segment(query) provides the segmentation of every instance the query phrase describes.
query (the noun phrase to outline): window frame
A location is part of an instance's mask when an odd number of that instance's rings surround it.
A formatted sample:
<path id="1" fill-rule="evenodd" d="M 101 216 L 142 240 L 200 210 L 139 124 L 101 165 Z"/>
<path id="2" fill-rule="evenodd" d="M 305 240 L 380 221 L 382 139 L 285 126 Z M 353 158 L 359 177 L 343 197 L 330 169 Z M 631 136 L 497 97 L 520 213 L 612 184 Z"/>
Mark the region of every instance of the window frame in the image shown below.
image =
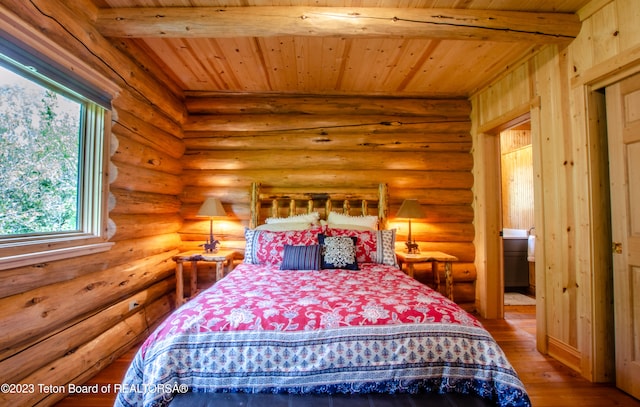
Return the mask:
<path id="1" fill-rule="evenodd" d="M 115 244 L 108 241 L 108 215 L 107 204 L 109 181 L 108 177 L 109 149 L 108 137 L 111 133 L 111 111 L 104 107 L 105 102 L 99 103 L 63 85 L 37 70 L 12 59 L 5 54 L 1 57 L 2 65 L 55 92 L 66 96 L 70 95 L 83 105 L 80 121 L 80 141 L 78 193 L 78 230 L 66 232 L 52 232 L 0 237 L 0 270 L 4 270 L 101 252 L 109 250 Z M 42 66 L 51 66 L 49 59 L 38 54 Z M 65 71 L 58 71 L 55 76 L 65 75 Z M 88 86 L 86 82 L 82 82 L 83 89 Z M 15 48 L 19 54 L 22 49 Z M 70 81 L 79 81 L 76 77 Z M 33 61 L 33 54 L 29 54 Z"/>

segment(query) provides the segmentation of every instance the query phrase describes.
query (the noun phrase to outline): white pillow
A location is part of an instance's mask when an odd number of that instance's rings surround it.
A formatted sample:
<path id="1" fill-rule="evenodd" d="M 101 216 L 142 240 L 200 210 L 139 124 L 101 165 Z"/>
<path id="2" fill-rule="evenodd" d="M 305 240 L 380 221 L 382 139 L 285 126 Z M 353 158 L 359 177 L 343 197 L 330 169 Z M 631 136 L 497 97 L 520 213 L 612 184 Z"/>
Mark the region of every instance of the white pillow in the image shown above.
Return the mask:
<path id="1" fill-rule="evenodd" d="M 373 229 L 377 229 L 378 223 L 378 217 L 370 215 L 354 216 L 347 215 L 334 212 L 330 212 L 327 220 L 329 224 L 343 225 L 351 225 L 362 226 L 367 227 Z"/>
<path id="2" fill-rule="evenodd" d="M 320 220 L 320 225 L 322 226 L 326 226 L 331 228 L 340 229 L 348 229 L 353 230 L 366 231 L 377 230 L 377 229 L 366 226 L 354 224 L 334 224 L 324 220 Z"/>
<path id="3" fill-rule="evenodd" d="M 281 222 L 283 223 L 276 223 L 266 224 L 260 225 L 255 228 L 256 230 L 279 231 L 305 230 L 313 226 L 309 223 L 296 223 L 290 222 L 292 223 Z"/>
<path id="4" fill-rule="evenodd" d="M 346 229 L 360 231 L 373 231 L 378 230 L 369 226 L 354 224 L 339 224 L 327 223 L 328 228 L 341 229 Z"/>
<path id="5" fill-rule="evenodd" d="M 295 215 L 284 218 L 271 217 L 266 219 L 265 222 L 266 224 L 287 223 L 300 223 L 317 224 L 319 220 L 319 212 L 311 212 L 305 214 Z"/>

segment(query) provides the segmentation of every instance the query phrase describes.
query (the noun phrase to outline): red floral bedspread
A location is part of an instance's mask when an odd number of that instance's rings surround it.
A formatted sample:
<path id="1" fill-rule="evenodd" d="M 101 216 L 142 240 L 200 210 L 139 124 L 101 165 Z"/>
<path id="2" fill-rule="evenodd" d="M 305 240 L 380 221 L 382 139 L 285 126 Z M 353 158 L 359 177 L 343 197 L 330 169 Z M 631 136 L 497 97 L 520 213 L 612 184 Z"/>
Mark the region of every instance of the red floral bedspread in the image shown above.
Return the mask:
<path id="1" fill-rule="evenodd" d="M 478 321 L 453 303 L 444 299 L 415 280 L 406 277 L 401 271 L 387 266 L 374 264 L 362 264 L 360 271 L 338 270 L 300 271 L 279 270 L 274 267 L 242 264 L 213 289 L 207 291 L 182 307 L 182 312 L 173 315 L 147 342 L 162 340 L 168 335 L 185 329 L 194 332 L 241 330 L 311 330 L 352 326 L 409 323 L 450 323 L 479 326 Z"/>
<path id="2" fill-rule="evenodd" d="M 308 392 L 409 392 L 424 391 L 469 393 L 494 400 L 500 405 L 528 406 L 529 401 L 522 385 L 499 347 L 478 321 L 451 301 L 393 267 L 379 264 L 361 264 L 358 271 L 339 270 L 299 271 L 279 270 L 273 266 L 241 264 L 226 277 L 172 314 L 144 343 L 128 372 L 116 405 L 161 405 L 172 398 L 168 393 L 148 391 L 187 388 L 191 391 Z"/>

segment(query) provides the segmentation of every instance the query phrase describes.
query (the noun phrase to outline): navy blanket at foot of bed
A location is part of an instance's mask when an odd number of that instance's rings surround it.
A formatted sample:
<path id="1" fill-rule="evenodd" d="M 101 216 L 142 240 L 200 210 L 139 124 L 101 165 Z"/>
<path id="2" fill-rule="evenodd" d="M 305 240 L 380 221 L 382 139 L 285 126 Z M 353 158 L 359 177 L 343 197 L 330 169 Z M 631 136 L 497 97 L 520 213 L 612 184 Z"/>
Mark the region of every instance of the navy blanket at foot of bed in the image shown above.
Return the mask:
<path id="1" fill-rule="evenodd" d="M 172 401 L 169 407 L 259 407 L 263 406 L 274 407 L 424 407 L 428 406 L 465 407 L 486 407 L 495 406 L 495 404 L 477 397 L 459 394 L 385 394 L 325 395 L 269 394 L 259 393 L 255 394 L 237 393 L 188 393 L 177 395 Z"/>

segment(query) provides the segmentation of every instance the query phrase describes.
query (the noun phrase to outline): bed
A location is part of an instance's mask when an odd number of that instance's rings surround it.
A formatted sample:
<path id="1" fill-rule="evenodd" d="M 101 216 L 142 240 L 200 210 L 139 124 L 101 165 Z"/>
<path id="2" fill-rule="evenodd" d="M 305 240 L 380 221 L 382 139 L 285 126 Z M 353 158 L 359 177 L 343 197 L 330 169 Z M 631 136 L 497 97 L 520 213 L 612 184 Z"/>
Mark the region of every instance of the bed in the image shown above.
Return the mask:
<path id="1" fill-rule="evenodd" d="M 337 198 L 343 205 L 334 205 L 336 194 L 269 194 L 260 192 L 260 186 L 253 186 L 251 196 L 251 227 L 246 229 L 245 259 L 232 272 L 171 314 L 141 346 L 119 387 L 116 406 L 210 405 L 215 406 L 268 405 L 347 405 L 351 406 L 422 405 L 432 401 L 443 405 L 466 405 L 531 406 L 526 390 L 497 343 L 475 318 L 439 293 L 404 274 L 398 267 L 395 257 L 395 231 L 372 227 L 371 221 L 385 225 L 387 210 L 386 185 L 380 185 L 375 202 L 347 195 Z M 262 226 L 260 218 L 265 209 L 271 215 Z M 360 215 L 351 214 L 354 206 Z"/>

